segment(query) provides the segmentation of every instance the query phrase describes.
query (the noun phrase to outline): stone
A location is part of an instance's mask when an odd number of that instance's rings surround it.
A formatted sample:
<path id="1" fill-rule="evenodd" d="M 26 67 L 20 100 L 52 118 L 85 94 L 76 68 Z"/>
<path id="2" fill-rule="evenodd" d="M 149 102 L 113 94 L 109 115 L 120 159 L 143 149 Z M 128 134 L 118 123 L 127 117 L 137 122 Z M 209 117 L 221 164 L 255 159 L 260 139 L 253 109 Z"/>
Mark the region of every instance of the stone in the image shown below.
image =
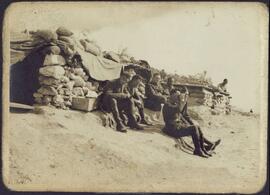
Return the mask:
<path id="1" fill-rule="evenodd" d="M 73 81 L 69 81 L 68 83 L 64 84 L 64 88 L 65 87 L 70 90 L 72 90 L 74 86 L 75 82 Z"/>
<path id="2" fill-rule="evenodd" d="M 54 85 L 58 85 L 60 84 L 60 80 L 59 79 L 51 78 L 53 77 L 48 77 L 40 75 L 39 78 L 39 83 L 42 85 L 46 85 L 50 86 Z"/>
<path id="3" fill-rule="evenodd" d="M 57 90 L 58 90 L 62 88 L 63 88 L 64 84 L 61 84 L 55 87 Z"/>
<path id="4" fill-rule="evenodd" d="M 41 104 L 43 103 L 42 98 L 43 97 L 35 97 L 34 100 L 36 103 Z"/>
<path id="5" fill-rule="evenodd" d="M 38 89 L 38 93 L 45 95 L 50 95 L 54 96 L 58 94 L 57 90 L 53 87 L 51 86 L 42 86 L 42 87 Z"/>
<path id="6" fill-rule="evenodd" d="M 47 66 L 39 69 L 39 73 L 44 76 L 56 78 L 54 79 L 60 79 L 63 75 L 64 77 L 65 72 L 64 68 L 60 66 Z"/>
<path id="7" fill-rule="evenodd" d="M 72 100 L 72 108 L 78 110 L 87 111 L 91 111 L 95 109 L 96 109 L 96 98 L 87 98 L 77 97 L 73 97 Z"/>
<path id="8" fill-rule="evenodd" d="M 86 75 L 83 69 L 81 68 L 75 68 L 74 71 L 75 75 L 82 77 L 84 77 Z"/>
<path id="9" fill-rule="evenodd" d="M 62 96 L 61 95 L 57 95 L 53 97 L 53 102 L 56 103 L 60 104 L 64 103 L 64 100 Z"/>
<path id="10" fill-rule="evenodd" d="M 51 103 L 52 99 L 52 97 L 48 96 L 44 96 L 43 99 L 42 99 L 44 104 L 47 105 Z"/>
<path id="11" fill-rule="evenodd" d="M 68 83 L 70 80 L 68 77 L 64 76 L 63 75 L 60 79 L 61 82 L 64 83 Z"/>
<path id="12" fill-rule="evenodd" d="M 85 82 L 82 77 L 78 76 L 75 76 L 71 79 L 73 79 L 75 83 L 74 84 L 75 87 L 81 87 L 85 86 Z"/>
<path id="13" fill-rule="evenodd" d="M 64 95 L 62 96 L 65 101 L 68 101 L 70 98 L 70 96 L 66 95 Z"/>
<path id="14" fill-rule="evenodd" d="M 88 81 L 89 77 L 88 75 L 84 75 L 83 77 L 84 81 Z"/>
<path id="15" fill-rule="evenodd" d="M 70 70 L 66 70 L 64 75 L 70 79 L 72 78 L 72 76 L 73 72 L 72 74 Z"/>
<path id="16" fill-rule="evenodd" d="M 61 88 L 57 90 L 58 92 L 58 94 L 63 95 L 65 94 L 65 92 L 63 88 Z"/>
<path id="17" fill-rule="evenodd" d="M 70 71 L 69 78 L 72 79 L 76 78 L 78 76 L 75 75 L 73 70 L 75 69 L 71 69 Z"/>
<path id="18" fill-rule="evenodd" d="M 65 110 L 69 110 L 69 108 L 65 105 L 63 105 L 65 104 L 61 105 L 61 109 Z"/>
<path id="19" fill-rule="evenodd" d="M 51 55 L 46 55 L 43 63 L 43 66 L 49 66 L 60 65 L 62 66 L 66 64 L 66 61 L 64 57 L 60 55 L 50 54 Z"/>
<path id="20" fill-rule="evenodd" d="M 72 96 L 71 95 L 69 96 L 63 95 L 65 96 L 61 96 L 63 97 L 64 101 L 68 101 L 72 102 Z"/>
<path id="21" fill-rule="evenodd" d="M 72 94 L 72 90 L 65 88 L 63 88 L 64 94 L 65 95 L 69 96 L 70 95 Z"/>
<path id="22" fill-rule="evenodd" d="M 33 96 L 35 98 L 42 98 L 43 96 L 43 94 L 39 93 L 34 93 Z"/>
<path id="23" fill-rule="evenodd" d="M 64 104 L 69 107 L 73 105 L 72 104 L 71 101 L 65 101 Z"/>
<path id="24" fill-rule="evenodd" d="M 84 96 L 84 93 L 81 87 L 74 87 L 72 93 L 76 96 Z"/>

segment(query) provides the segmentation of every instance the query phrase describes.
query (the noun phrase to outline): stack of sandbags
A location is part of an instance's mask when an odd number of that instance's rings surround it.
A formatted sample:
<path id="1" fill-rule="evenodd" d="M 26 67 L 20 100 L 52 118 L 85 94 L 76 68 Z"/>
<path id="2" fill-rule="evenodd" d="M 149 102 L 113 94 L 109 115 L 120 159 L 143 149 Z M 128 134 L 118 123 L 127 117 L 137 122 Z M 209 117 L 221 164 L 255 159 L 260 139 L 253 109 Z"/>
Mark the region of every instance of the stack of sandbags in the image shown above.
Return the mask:
<path id="1" fill-rule="evenodd" d="M 74 55 L 76 50 L 76 46 L 78 45 L 74 37 L 73 36 L 73 32 L 64 27 L 60 27 L 56 30 L 57 38 L 57 44 L 61 49 L 66 58 L 68 58 L 67 61 Z"/>
<path id="2" fill-rule="evenodd" d="M 231 108 L 230 101 L 231 97 L 220 93 L 216 93 L 213 99 L 213 108 L 221 113 L 224 113 L 229 114 L 231 112 Z"/>
<path id="3" fill-rule="evenodd" d="M 43 65 L 39 70 L 39 82 L 41 86 L 36 93 L 33 94 L 37 103 L 42 104 L 48 105 L 52 105 L 58 108 L 69 109 L 72 105 L 72 99 L 75 97 L 80 97 L 97 98 L 97 85 L 93 85 L 92 83 L 87 81 L 89 77 L 86 74 L 82 68 L 75 68 L 68 66 L 65 59 L 63 56 L 55 54 L 48 54 L 45 58 Z"/>
<path id="4" fill-rule="evenodd" d="M 211 107 L 213 104 L 213 96 L 212 92 L 207 92 L 209 91 L 205 92 L 205 95 L 203 99 L 204 101 L 204 105 Z"/>

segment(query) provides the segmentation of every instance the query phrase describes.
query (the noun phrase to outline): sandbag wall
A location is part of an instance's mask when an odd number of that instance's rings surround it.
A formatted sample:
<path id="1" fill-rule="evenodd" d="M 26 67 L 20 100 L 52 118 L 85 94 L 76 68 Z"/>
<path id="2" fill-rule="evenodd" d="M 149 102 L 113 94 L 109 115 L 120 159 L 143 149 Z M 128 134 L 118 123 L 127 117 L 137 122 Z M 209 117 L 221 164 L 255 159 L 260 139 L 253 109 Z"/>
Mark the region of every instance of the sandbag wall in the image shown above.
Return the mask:
<path id="1" fill-rule="evenodd" d="M 188 100 L 190 105 L 201 105 L 212 106 L 213 100 L 213 93 L 209 90 L 203 87 L 204 86 L 189 85 L 185 87 L 187 87 L 189 92 L 189 98 Z"/>
<path id="2" fill-rule="evenodd" d="M 39 83 L 41 87 L 33 95 L 37 104 L 53 105 L 58 108 L 69 109 L 72 105 L 72 97 L 84 97 L 93 98 L 97 97 L 97 91 L 98 83 L 93 83 L 88 81 L 88 77 L 82 68 L 70 67 L 66 62 L 64 56 L 54 54 L 46 55 L 43 65 L 39 70 Z"/>
<path id="3" fill-rule="evenodd" d="M 193 85 L 178 85 L 175 87 L 181 87 L 186 86 L 189 92 L 189 97 L 188 102 L 190 106 L 194 106 L 203 105 L 210 107 L 213 109 L 214 109 L 219 113 L 225 113 L 227 114 L 231 112 L 231 107 L 230 102 L 231 96 L 230 98 L 229 94 L 224 94 L 216 92 L 214 92 L 210 89 L 203 86 Z"/>
<path id="4" fill-rule="evenodd" d="M 231 111 L 231 107 L 230 102 L 231 96 L 228 94 L 226 94 L 216 93 L 213 98 L 213 102 L 212 107 L 213 108 L 217 111 L 221 113 L 229 114 Z"/>
<path id="5" fill-rule="evenodd" d="M 29 32 L 31 35 L 31 44 L 36 46 L 37 50 L 42 53 L 45 59 L 38 71 L 38 79 L 40 87 L 33 95 L 36 103 L 46 105 L 52 105 L 58 108 L 69 109 L 72 105 L 72 99 L 75 97 L 82 97 L 95 98 L 97 97 L 98 83 L 88 81 L 89 77 L 87 76 L 80 63 L 74 57 L 76 54 L 76 47 L 80 46 L 75 39 L 72 32 L 65 28 L 59 27 L 55 32 L 48 30 L 38 30 L 34 32 Z"/>

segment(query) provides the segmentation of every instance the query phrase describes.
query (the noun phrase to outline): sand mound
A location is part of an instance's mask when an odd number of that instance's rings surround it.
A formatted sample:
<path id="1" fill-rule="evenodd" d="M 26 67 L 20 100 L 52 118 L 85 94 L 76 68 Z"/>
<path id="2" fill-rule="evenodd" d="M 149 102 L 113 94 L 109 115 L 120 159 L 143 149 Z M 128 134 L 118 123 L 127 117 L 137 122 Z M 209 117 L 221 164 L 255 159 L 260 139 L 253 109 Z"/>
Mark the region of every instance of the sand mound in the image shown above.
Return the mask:
<path id="1" fill-rule="evenodd" d="M 234 112 L 230 115 L 212 115 L 209 109 L 202 106 L 190 108 L 192 115 L 196 116 L 204 132 L 211 140 L 222 139 L 222 144 L 217 148 L 216 155 L 209 159 L 205 159 L 185 153 L 175 147 L 175 140 L 166 136 L 159 131 L 163 124 L 158 124 L 151 128 L 147 128 L 144 132 L 140 132 L 129 130 L 127 134 L 117 132 L 112 129 L 102 127 L 99 117 L 93 113 L 59 110 L 44 106 L 35 113 L 10 113 L 11 124 L 9 146 L 9 161 L 8 186 L 14 189 L 42 190 L 83 191 L 151 191 L 174 192 L 185 191 L 224 192 L 258 190 L 261 184 L 259 177 L 261 176 L 259 161 L 260 157 L 259 148 L 259 118 L 255 116 L 245 116 Z"/>

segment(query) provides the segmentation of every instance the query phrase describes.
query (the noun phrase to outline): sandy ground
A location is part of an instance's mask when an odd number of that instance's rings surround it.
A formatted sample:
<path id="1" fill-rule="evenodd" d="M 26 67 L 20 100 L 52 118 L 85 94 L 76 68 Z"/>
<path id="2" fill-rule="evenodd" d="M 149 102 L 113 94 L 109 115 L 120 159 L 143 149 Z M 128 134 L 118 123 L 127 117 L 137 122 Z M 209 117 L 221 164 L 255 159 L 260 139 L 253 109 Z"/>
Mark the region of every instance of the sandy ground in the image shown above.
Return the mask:
<path id="1" fill-rule="evenodd" d="M 101 127 L 101 122 L 98 116 L 92 113 L 85 113 L 77 111 L 70 111 L 58 110 L 47 107 L 43 107 L 44 112 L 39 114 L 31 113 L 10 113 L 10 127 L 8 143 L 8 155 L 9 159 L 6 163 L 8 168 L 3 170 L 7 174 L 6 183 L 11 189 L 20 190 L 50 190 L 73 191 L 103 191 L 168 192 L 238 192 L 246 193 L 258 191 L 262 186 L 264 178 L 264 167 L 261 162 L 263 154 L 260 138 L 262 131 L 259 127 L 260 118 L 254 115 L 248 116 L 235 111 L 228 115 L 212 115 L 209 109 L 201 106 L 191 108 L 193 112 L 201 115 L 203 120 L 198 120 L 206 136 L 213 140 L 222 139 L 220 146 L 216 149 L 216 153 L 213 157 L 206 159 L 188 154 L 176 148 L 174 139 L 166 136 L 160 132 L 161 123 L 142 132 L 129 130 L 126 134 L 120 133 L 110 128 Z"/>

